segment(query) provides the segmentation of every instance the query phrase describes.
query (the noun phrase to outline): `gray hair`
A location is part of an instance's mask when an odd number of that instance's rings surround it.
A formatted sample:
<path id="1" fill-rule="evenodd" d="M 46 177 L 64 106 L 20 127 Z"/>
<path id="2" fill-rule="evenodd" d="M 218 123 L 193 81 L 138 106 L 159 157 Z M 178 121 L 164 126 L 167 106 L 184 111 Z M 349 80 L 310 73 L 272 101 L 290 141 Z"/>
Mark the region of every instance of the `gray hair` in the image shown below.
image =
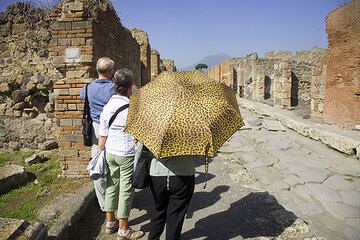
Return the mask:
<path id="1" fill-rule="evenodd" d="M 128 69 L 124 68 L 115 72 L 114 76 L 113 77 L 114 88 L 115 92 L 120 94 L 122 95 L 126 95 L 129 88 L 131 88 L 133 81 L 133 75 L 131 71 Z"/>
<path id="2" fill-rule="evenodd" d="M 113 68 L 114 70 L 114 61 L 107 57 L 101 57 L 97 62 L 96 69 L 98 73 L 103 74 L 110 73 Z"/>

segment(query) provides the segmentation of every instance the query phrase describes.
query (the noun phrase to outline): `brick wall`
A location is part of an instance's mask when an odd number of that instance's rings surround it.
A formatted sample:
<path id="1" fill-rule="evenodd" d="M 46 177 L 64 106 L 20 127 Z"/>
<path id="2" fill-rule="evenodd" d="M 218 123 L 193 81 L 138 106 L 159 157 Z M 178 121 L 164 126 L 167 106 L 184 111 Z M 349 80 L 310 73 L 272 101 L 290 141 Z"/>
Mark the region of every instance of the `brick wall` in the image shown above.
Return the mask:
<path id="1" fill-rule="evenodd" d="M 109 57 L 114 60 L 117 68 L 128 68 L 133 71 L 135 77 L 140 85 L 140 51 L 139 46 L 128 29 L 124 28 L 121 24 L 114 10 L 106 1 L 96 4 L 91 1 L 87 1 L 81 2 L 68 0 L 62 6 L 62 13 L 58 16 L 58 20 L 52 26 L 52 33 L 53 37 L 50 52 L 51 61 L 64 76 L 62 79 L 58 79 L 54 85 L 55 105 L 55 117 L 59 119 L 58 134 L 58 142 L 60 149 L 59 155 L 63 170 L 63 175 L 67 177 L 79 177 L 87 175 L 86 166 L 91 155 L 90 149 L 84 146 L 82 142 L 81 127 L 81 122 L 83 111 L 83 102 L 79 97 L 80 89 L 87 83 L 92 81 L 96 76 L 96 63 L 99 58 L 105 56 Z"/>
<path id="2" fill-rule="evenodd" d="M 230 72 L 229 64 L 230 64 L 229 60 L 226 60 L 210 68 L 206 71 L 207 75 L 212 78 L 219 82 L 223 83 L 231 87 L 233 87 L 233 80 L 232 82 L 229 76 L 233 74 L 234 73 Z"/>
<path id="3" fill-rule="evenodd" d="M 352 126 L 356 124 L 360 124 L 360 42 L 360 0 L 354 0 L 353 1 L 329 13 L 326 19 L 326 29 L 328 36 L 329 45 L 326 54 L 327 72 L 324 105 L 324 119 L 330 122 L 346 126 Z"/>

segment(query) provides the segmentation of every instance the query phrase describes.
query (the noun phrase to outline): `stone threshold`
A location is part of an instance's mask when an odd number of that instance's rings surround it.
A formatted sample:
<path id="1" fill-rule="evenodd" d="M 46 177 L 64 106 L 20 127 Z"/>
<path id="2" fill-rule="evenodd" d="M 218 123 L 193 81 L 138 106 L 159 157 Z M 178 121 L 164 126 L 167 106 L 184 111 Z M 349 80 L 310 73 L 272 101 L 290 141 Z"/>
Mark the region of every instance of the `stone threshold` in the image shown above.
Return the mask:
<path id="1" fill-rule="evenodd" d="M 302 120 L 293 116 L 292 112 L 286 113 L 290 110 L 286 110 L 271 106 L 265 104 L 244 99 L 237 96 L 237 100 L 239 104 L 239 106 L 255 112 L 259 114 L 265 115 L 277 118 L 282 124 L 288 128 L 293 130 L 302 135 L 321 142 L 334 149 L 340 152 L 344 153 L 348 155 L 356 155 L 357 158 L 360 159 L 360 133 L 351 134 L 344 133 L 342 134 L 340 130 L 334 131 L 330 131 L 326 129 L 325 124 L 309 121 L 311 120 Z"/>

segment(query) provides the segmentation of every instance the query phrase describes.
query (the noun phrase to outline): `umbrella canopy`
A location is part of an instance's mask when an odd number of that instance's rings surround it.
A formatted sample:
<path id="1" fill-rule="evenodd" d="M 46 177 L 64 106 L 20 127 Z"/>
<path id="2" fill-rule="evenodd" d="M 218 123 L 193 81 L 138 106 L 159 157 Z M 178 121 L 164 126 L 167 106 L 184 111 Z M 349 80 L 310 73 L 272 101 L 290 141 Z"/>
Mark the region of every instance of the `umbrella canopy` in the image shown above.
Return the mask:
<path id="1" fill-rule="evenodd" d="M 131 96 L 129 112 L 125 131 L 130 134 L 143 143 L 159 159 L 165 157 L 189 155 L 196 155 L 213 156 L 221 145 L 236 131 L 244 125 L 240 113 L 234 92 L 227 86 L 212 79 L 197 71 L 189 72 L 164 72 Z"/>

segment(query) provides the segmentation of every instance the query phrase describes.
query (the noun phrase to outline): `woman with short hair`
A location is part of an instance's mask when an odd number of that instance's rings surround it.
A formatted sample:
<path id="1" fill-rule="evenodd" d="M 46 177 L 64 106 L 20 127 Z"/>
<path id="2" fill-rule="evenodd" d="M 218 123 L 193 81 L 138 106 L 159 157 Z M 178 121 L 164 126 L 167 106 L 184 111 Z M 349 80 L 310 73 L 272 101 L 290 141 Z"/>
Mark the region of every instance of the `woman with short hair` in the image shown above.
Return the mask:
<path id="1" fill-rule="evenodd" d="M 126 69 L 120 69 L 114 75 L 113 79 L 115 95 L 112 96 L 109 101 L 104 107 L 103 111 L 100 116 L 99 141 L 99 150 L 106 149 L 106 160 L 109 168 L 105 198 L 105 207 L 107 223 L 106 224 L 106 233 L 114 233 L 117 229 L 114 211 L 117 210 L 117 216 L 119 220 L 117 240 L 129 240 L 141 238 L 145 234 L 141 231 L 136 231 L 131 229 L 128 225 L 128 219 L 132 205 L 134 194 L 134 190 L 131 184 L 131 179 L 133 172 L 133 167 L 135 148 L 135 140 L 128 134 L 124 132 L 129 108 L 123 107 L 129 104 L 129 97 L 132 91 L 133 76 L 130 70 Z M 124 109 L 118 113 L 112 123 L 109 127 L 110 120 L 121 106 Z"/>

